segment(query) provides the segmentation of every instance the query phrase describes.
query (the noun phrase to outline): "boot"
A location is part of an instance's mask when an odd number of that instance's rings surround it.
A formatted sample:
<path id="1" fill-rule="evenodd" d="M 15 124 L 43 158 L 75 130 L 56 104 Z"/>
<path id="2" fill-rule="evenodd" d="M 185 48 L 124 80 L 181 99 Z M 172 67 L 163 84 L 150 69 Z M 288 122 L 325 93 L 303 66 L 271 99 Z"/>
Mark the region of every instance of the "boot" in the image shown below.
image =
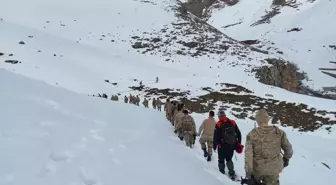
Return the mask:
<path id="1" fill-rule="evenodd" d="M 218 164 L 219 170 L 222 174 L 225 174 L 225 164 L 224 163 L 220 163 Z"/>
<path id="2" fill-rule="evenodd" d="M 227 162 L 227 167 L 229 171 L 229 175 L 231 178 L 235 178 L 234 164 L 233 164 L 232 160 L 231 160 Z"/>
<path id="3" fill-rule="evenodd" d="M 207 157 L 207 161 L 210 162 L 211 160 L 211 155 L 208 155 Z"/>
<path id="4" fill-rule="evenodd" d="M 204 148 L 202 149 L 204 153 L 204 157 L 208 157 L 208 153 L 206 149 L 207 148 Z"/>
<path id="5" fill-rule="evenodd" d="M 183 139 L 183 136 L 178 136 L 181 141 L 183 141 L 184 137 Z"/>

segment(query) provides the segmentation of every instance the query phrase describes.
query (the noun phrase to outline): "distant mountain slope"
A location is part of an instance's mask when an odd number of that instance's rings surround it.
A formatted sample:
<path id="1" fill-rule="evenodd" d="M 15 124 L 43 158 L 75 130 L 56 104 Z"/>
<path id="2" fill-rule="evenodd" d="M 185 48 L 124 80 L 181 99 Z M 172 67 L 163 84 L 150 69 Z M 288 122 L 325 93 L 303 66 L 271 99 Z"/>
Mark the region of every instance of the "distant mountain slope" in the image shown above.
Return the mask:
<path id="1" fill-rule="evenodd" d="M 329 22 L 336 16 L 336 1 L 313 0 L 276 0 L 256 1 L 240 0 L 236 5 L 229 6 L 222 2 L 212 6 L 209 10 L 213 10 L 210 18 L 208 22 L 223 32 L 238 40 L 259 40 L 261 43 L 254 45 L 265 49 L 271 53 L 297 64 L 301 71 L 307 73 L 308 78 L 303 83 L 314 89 L 329 90 L 330 94 L 336 94 L 336 71 L 334 63 L 336 59 L 335 41 L 336 25 Z"/>

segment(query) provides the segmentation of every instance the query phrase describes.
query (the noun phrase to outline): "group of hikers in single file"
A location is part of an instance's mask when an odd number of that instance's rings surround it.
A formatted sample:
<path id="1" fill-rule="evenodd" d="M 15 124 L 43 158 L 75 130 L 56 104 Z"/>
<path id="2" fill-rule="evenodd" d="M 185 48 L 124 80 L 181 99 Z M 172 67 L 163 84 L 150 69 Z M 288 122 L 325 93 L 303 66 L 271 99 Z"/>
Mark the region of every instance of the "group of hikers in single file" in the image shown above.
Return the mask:
<path id="1" fill-rule="evenodd" d="M 232 159 L 235 151 L 240 155 L 244 149 L 245 157 L 245 178 L 241 180 L 241 184 L 256 185 L 279 185 L 279 175 L 284 168 L 288 166 L 290 160 L 293 154 L 292 146 L 287 137 L 286 133 L 275 125 L 269 125 L 270 117 L 265 109 L 261 109 L 256 112 L 255 117 L 258 126 L 248 133 L 246 137 L 245 148 L 241 143 L 242 137 L 241 132 L 237 124 L 234 120 L 228 118 L 224 109 L 219 109 L 217 113 L 218 121 L 216 121 L 214 111 L 209 111 L 209 117 L 203 121 L 197 131 L 195 122 L 193 118 L 185 107 L 183 103 L 176 101 L 172 101 L 168 98 L 165 103 L 164 108 L 166 114 L 166 118 L 170 121 L 174 128 L 174 132 L 181 141 L 185 141 L 186 146 L 192 148 L 196 141 L 196 137 L 200 137 L 199 141 L 205 157 L 207 161 L 211 161 L 212 157 L 213 151 L 218 151 L 218 166 L 219 170 L 222 174 L 226 174 L 225 165 L 228 170 L 228 176 L 233 180 L 237 179 Z"/>
<path id="2" fill-rule="evenodd" d="M 174 132 L 180 140 L 185 142 L 186 146 L 192 148 L 195 143 L 197 137 L 199 137 L 199 141 L 205 157 L 207 161 L 211 161 L 212 157 L 213 151 L 218 151 L 218 169 L 222 174 L 226 174 L 225 167 L 229 170 L 227 175 L 233 180 L 236 180 L 236 173 L 234 168 L 234 164 L 232 160 L 235 152 L 241 154 L 244 150 L 245 158 L 245 178 L 241 180 L 241 184 L 256 185 L 280 185 L 279 176 L 283 169 L 289 165 L 289 161 L 293 154 L 292 146 L 287 137 L 286 133 L 278 127 L 274 125 L 269 125 L 270 117 L 265 109 L 258 110 L 255 114 L 255 119 L 258 126 L 253 129 L 247 134 L 246 139 L 245 146 L 242 145 L 242 135 L 237 123 L 233 120 L 228 118 L 224 109 L 219 109 L 217 113 L 218 122 L 216 120 L 214 111 L 209 111 L 209 117 L 203 121 L 197 131 L 195 122 L 193 118 L 185 107 L 183 103 L 168 98 L 164 104 L 159 98 L 152 98 L 152 107 L 160 111 L 163 104 L 166 117 L 171 123 L 174 129 Z M 140 102 L 139 96 L 124 96 L 124 102 L 134 104 L 139 106 Z M 144 107 L 149 108 L 148 104 L 149 102 L 145 97 L 142 103 Z M 118 96 L 112 96 L 110 100 L 119 101 Z"/>

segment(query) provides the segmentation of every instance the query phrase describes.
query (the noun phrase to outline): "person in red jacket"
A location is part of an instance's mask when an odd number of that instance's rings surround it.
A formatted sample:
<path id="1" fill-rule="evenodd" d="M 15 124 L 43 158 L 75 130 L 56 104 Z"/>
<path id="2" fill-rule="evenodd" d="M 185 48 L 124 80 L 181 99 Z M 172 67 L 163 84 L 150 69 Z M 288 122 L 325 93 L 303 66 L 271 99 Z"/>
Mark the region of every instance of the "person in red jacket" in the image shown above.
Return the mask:
<path id="1" fill-rule="evenodd" d="M 232 159 L 234 154 L 234 151 L 238 149 L 238 146 L 241 146 L 241 133 L 235 121 L 233 120 L 228 119 L 226 115 L 224 110 L 219 110 L 218 112 L 218 116 L 219 120 L 216 125 L 214 133 L 213 144 L 214 149 L 215 151 L 218 147 L 218 163 L 219 171 L 224 174 L 225 174 L 225 162 L 226 160 L 226 164 L 229 171 L 229 176 L 233 179 L 235 179 L 235 175 L 234 166 Z"/>

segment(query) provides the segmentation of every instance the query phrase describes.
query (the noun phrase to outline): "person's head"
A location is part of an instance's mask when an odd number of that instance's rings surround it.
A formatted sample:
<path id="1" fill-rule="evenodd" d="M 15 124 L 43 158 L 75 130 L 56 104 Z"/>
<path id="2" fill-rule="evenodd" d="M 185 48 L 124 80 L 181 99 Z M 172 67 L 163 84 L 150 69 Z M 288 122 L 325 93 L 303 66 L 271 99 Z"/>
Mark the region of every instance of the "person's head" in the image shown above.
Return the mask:
<path id="1" fill-rule="evenodd" d="M 226 117 L 226 114 L 224 110 L 223 109 L 219 109 L 217 114 L 219 119 L 222 118 Z"/>
<path id="2" fill-rule="evenodd" d="M 186 115 L 190 114 L 189 113 L 189 111 L 187 110 L 183 110 L 183 113 Z"/>
<path id="3" fill-rule="evenodd" d="M 267 126 L 270 119 L 270 118 L 266 110 L 265 109 L 261 109 L 257 111 L 255 117 L 256 121 L 258 124 L 258 126 Z"/>
<path id="4" fill-rule="evenodd" d="M 179 103 L 177 109 L 179 111 L 181 111 L 183 109 L 184 105 L 183 103 Z"/>
<path id="5" fill-rule="evenodd" d="M 168 102 L 170 102 L 170 99 L 168 98 L 165 100 Z"/>
<path id="6" fill-rule="evenodd" d="M 214 117 L 215 115 L 214 111 L 210 111 L 209 113 L 209 117 Z"/>

